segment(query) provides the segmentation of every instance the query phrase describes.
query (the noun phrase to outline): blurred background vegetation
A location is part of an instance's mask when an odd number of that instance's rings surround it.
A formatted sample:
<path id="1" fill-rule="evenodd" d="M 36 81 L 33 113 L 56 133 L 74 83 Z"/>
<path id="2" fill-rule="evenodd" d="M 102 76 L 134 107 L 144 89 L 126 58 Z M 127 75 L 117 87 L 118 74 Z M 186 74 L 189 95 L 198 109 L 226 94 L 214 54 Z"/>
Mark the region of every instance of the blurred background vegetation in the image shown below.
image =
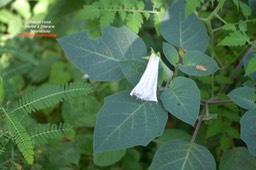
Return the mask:
<path id="1" fill-rule="evenodd" d="M 132 86 L 125 80 L 114 82 L 94 82 L 84 77 L 84 73 L 68 61 L 63 51 L 58 44 L 56 39 L 64 36 L 83 31 L 89 31 L 92 37 L 100 36 L 100 30 L 104 25 L 100 24 L 100 19 L 88 20 L 83 6 L 92 4 L 95 0 L 0 0 L 0 75 L 3 79 L 5 91 L 5 103 L 6 107 L 24 95 L 47 84 L 62 84 L 72 82 L 86 82 L 93 85 L 94 91 L 90 95 L 77 97 L 27 116 L 22 122 L 32 129 L 35 124 L 58 124 L 62 122 L 72 125 L 74 129 L 67 132 L 63 138 L 50 140 L 48 144 L 35 150 L 35 163 L 28 166 L 13 143 L 8 143 L 8 147 L 14 148 L 1 155 L 0 150 L 0 169 L 59 169 L 63 170 L 76 169 L 107 169 L 140 170 L 148 168 L 157 148 L 168 140 L 178 138 L 189 140 L 194 128 L 170 116 L 164 135 L 151 143 L 146 147 L 136 147 L 123 151 L 94 155 L 92 153 L 93 131 L 97 115 L 104 101 L 105 97 Z M 213 20 L 212 24 L 216 30 L 214 38 L 216 56 L 221 68 L 216 76 L 199 77 L 195 78 L 201 91 L 202 99 L 209 99 L 213 92 L 208 90 L 212 85 L 212 79 L 214 79 L 214 93 L 224 100 L 228 99 L 225 94 L 245 82 L 243 69 L 237 66 L 248 53 L 249 45 L 237 47 L 216 46 L 229 32 L 219 29 L 223 24 L 218 20 Z M 221 159 L 222 153 L 235 146 L 246 146 L 240 139 L 239 130 L 239 121 L 243 111 L 234 104 L 226 105 L 212 105 L 209 111 L 212 115 L 219 114 L 217 118 L 205 121 L 200 130 L 196 142 L 202 144 L 210 149 L 218 164 Z M 137 31 L 139 35 L 144 41 L 150 50 L 151 46 L 155 51 L 161 51 L 163 39 L 157 32 L 154 18 L 150 16 Z M 50 31 L 58 37 L 20 37 L 20 33 L 28 33 L 27 25 L 30 20 L 41 21 L 50 21 L 56 27 Z M 231 1 L 226 1 L 221 12 L 220 16 L 230 23 L 237 23 L 241 20 L 245 20 L 244 16 Z M 216 2 L 212 5 L 207 0 L 198 10 L 198 16 L 203 17 L 208 16 L 214 9 Z M 256 35 L 256 26 L 255 22 L 246 22 L 246 28 L 248 36 L 255 41 Z M 111 25 L 116 26 L 129 25 L 117 17 Z M 156 1 L 165 9 L 172 1 Z M 145 9 L 152 9 L 152 1 L 145 0 Z M 3 137 L 2 125 L 0 123 L 0 133 Z"/>

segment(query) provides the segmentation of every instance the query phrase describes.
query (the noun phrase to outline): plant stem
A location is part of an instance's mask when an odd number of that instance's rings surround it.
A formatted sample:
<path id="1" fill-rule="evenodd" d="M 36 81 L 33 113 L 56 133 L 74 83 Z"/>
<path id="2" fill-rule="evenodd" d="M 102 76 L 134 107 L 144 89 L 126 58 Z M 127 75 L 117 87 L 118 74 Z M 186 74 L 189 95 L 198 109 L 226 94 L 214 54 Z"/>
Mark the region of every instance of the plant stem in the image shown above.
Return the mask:
<path id="1" fill-rule="evenodd" d="M 205 112 L 205 106 L 202 111 L 201 115 L 198 121 L 195 129 L 191 140 L 190 143 L 193 144 L 198 133 L 200 128 L 201 124 L 202 123 Z"/>

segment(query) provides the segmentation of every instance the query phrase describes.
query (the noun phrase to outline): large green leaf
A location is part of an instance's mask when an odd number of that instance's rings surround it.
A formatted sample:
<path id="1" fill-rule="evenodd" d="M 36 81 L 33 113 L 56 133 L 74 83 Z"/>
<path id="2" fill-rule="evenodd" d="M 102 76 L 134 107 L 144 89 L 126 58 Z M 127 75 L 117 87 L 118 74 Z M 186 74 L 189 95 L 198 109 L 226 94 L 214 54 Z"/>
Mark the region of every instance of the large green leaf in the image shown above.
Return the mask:
<path id="1" fill-rule="evenodd" d="M 183 1 L 178 1 L 180 2 L 175 3 L 166 13 L 163 18 L 160 29 L 160 31 L 163 37 L 170 43 L 177 47 L 186 49 L 187 50 L 198 50 L 203 52 L 207 49 L 209 42 L 209 38 L 205 27 L 198 18 L 197 18 L 195 14 L 191 14 L 191 15 L 185 18 L 185 5 Z"/>
<path id="2" fill-rule="evenodd" d="M 216 164 L 214 159 L 210 152 L 206 148 L 202 146 L 197 144 L 191 143 L 181 140 L 174 140 L 167 143 L 158 149 L 156 153 L 152 163 L 149 170 L 215 170 L 216 168 Z"/>
<path id="3" fill-rule="evenodd" d="M 146 55 L 146 47 L 143 41 L 136 34 L 125 27 L 117 28 L 111 27 L 107 27 L 103 31 L 101 37 L 97 39 L 90 39 L 87 32 L 78 33 L 73 35 L 62 38 L 58 40 L 61 46 L 71 61 L 77 66 L 88 74 L 92 80 L 99 81 L 114 81 L 122 79 L 124 77 L 119 66 L 119 61 L 134 60 L 139 59 Z"/>
<path id="4" fill-rule="evenodd" d="M 197 119 L 199 113 L 200 105 L 200 92 L 196 84 L 193 80 L 183 77 L 178 77 L 174 79 L 173 79 L 170 84 L 170 88 L 164 90 L 160 98 L 166 110 L 167 110 L 173 115 L 179 119 L 193 126 Z"/>
<path id="5" fill-rule="evenodd" d="M 166 124 L 168 113 L 164 109 L 161 103 L 153 103 L 142 101 L 130 96 L 128 91 L 124 91 L 105 98 L 104 104 L 98 116 L 94 133 L 94 153 L 110 151 L 123 149 L 137 145 L 141 145 L 145 146 L 152 140 L 163 133 Z"/>
<path id="6" fill-rule="evenodd" d="M 248 170 L 255 170 L 256 168 L 256 158 L 251 155 L 250 154 L 246 148 L 242 147 L 238 147 L 228 151 L 222 155 L 219 168 L 221 170 L 243 170 L 241 169 Z"/>
<path id="7" fill-rule="evenodd" d="M 218 70 L 219 69 L 218 65 L 215 60 L 210 57 L 207 55 L 199 51 L 188 51 L 185 55 L 183 59 L 183 65 L 180 65 L 180 70 L 185 73 L 189 75 L 196 76 L 206 76 L 212 74 Z"/>
<path id="8" fill-rule="evenodd" d="M 241 138 L 247 145 L 249 152 L 255 156 L 256 156 L 256 108 L 253 109 L 248 111 L 242 116 L 242 117 L 240 121 L 241 127 L 240 132 L 241 130 Z"/>
<path id="9" fill-rule="evenodd" d="M 247 87 L 240 87 L 235 89 L 228 94 L 228 97 L 235 103 L 241 107 L 245 109 L 251 109 L 256 107 L 255 101 L 256 99 L 255 90 L 253 88 Z"/>

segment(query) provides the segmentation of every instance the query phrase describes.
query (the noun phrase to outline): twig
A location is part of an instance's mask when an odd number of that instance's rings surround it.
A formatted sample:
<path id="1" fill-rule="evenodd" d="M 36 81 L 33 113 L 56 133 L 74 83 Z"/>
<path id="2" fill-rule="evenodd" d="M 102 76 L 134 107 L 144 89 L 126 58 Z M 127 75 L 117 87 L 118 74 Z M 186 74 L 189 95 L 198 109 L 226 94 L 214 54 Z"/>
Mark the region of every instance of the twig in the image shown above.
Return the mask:
<path id="1" fill-rule="evenodd" d="M 202 122 L 203 120 L 203 118 L 205 114 L 205 106 L 202 111 L 201 115 L 198 121 L 195 129 L 190 143 L 193 144 L 198 133 Z"/>

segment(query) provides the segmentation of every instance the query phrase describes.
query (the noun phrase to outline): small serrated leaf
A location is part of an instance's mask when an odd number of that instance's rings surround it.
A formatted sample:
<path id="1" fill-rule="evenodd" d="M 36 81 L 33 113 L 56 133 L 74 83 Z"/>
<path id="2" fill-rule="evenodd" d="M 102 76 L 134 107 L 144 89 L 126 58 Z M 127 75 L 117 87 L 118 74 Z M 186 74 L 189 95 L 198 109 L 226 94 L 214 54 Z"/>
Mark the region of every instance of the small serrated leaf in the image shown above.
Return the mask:
<path id="1" fill-rule="evenodd" d="M 85 19 L 92 19 L 90 20 L 94 19 L 99 18 L 101 14 L 99 11 L 98 7 L 94 5 L 85 5 L 83 11 L 84 9 L 84 15 L 83 15 Z"/>
<path id="2" fill-rule="evenodd" d="M 186 0 L 185 13 L 185 17 L 189 16 L 192 12 L 196 10 L 196 8 L 200 6 L 201 5 L 201 1 L 199 0 Z"/>
<path id="3" fill-rule="evenodd" d="M 110 24 L 114 22 L 116 12 L 108 11 L 106 11 L 100 18 L 100 24 L 101 28 L 103 28 L 110 25 Z"/>
<path id="4" fill-rule="evenodd" d="M 136 33 L 138 33 L 140 28 L 141 28 L 143 21 L 143 16 L 139 13 L 131 13 L 127 15 L 127 20 L 126 25 L 132 30 Z"/>
<path id="5" fill-rule="evenodd" d="M 234 31 L 236 31 L 236 27 L 235 24 L 227 23 L 221 27 L 223 30 Z"/>
<path id="6" fill-rule="evenodd" d="M 240 46 L 244 45 L 248 40 L 249 42 L 249 37 L 245 34 L 243 34 L 243 33 L 239 31 L 236 31 L 231 33 L 227 36 L 220 42 L 219 43 L 218 45 L 221 46 Z"/>

